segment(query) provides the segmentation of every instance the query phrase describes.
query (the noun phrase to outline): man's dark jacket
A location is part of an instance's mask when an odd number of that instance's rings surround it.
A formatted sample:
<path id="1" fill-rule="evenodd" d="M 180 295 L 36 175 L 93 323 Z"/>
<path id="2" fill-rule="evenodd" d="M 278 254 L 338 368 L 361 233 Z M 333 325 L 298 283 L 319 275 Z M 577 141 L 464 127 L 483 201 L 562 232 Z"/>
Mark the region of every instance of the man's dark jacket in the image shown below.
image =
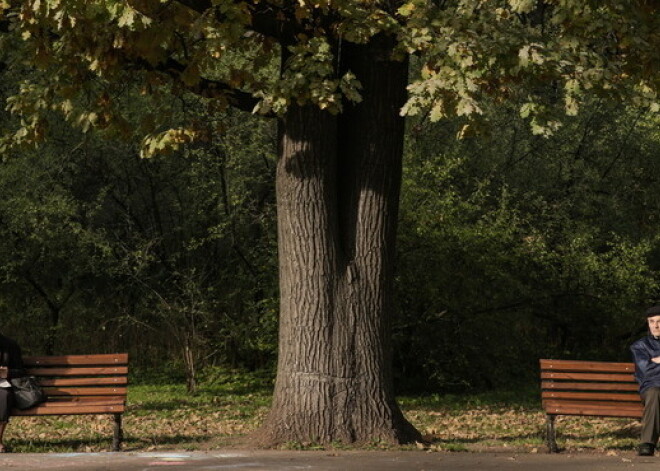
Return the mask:
<path id="1" fill-rule="evenodd" d="M 650 335 L 634 342 L 630 347 L 635 365 L 635 377 L 640 386 L 639 389 L 640 394 L 651 387 L 660 387 L 660 364 L 652 362 L 651 358 L 660 357 L 660 340 L 659 340 Z"/>
<path id="2" fill-rule="evenodd" d="M 20 348 L 16 342 L 11 339 L 0 334 L 0 366 L 7 366 L 9 369 L 9 378 L 21 377 L 24 373 L 24 369 L 21 352 Z"/>

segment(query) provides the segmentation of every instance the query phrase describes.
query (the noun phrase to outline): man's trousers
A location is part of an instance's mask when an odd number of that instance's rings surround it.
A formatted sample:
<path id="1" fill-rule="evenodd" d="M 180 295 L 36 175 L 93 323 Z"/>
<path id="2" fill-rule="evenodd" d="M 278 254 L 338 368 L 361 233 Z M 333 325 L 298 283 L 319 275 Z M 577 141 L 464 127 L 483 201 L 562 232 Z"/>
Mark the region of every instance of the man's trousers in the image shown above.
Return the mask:
<path id="1" fill-rule="evenodd" d="M 0 388 L 0 423 L 8 421 L 9 415 L 10 410 L 13 404 L 13 393 L 10 388 Z"/>
<path id="2" fill-rule="evenodd" d="M 657 442 L 660 435 L 660 387 L 652 387 L 645 390 L 642 395 L 644 410 L 642 420 L 641 439 L 641 443 L 649 443 L 656 445 Z"/>

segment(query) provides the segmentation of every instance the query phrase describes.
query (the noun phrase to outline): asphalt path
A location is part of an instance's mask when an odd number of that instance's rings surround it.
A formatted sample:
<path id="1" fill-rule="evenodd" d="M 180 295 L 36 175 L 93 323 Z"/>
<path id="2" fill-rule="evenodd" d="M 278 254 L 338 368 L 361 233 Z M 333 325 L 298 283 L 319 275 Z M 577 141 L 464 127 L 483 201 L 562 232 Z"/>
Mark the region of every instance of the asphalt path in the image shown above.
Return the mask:
<path id="1" fill-rule="evenodd" d="M 405 470 L 426 471 L 436 470 L 449 471 L 485 470 L 512 471 L 534 470 L 543 471 L 579 471 L 650 470 L 657 471 L 660 467 L 660 457 L 638 457 L 632 451 L 615 454 L 597 453 L 562 453 L 558 454 L 534 453 L 519 453 L 428 452 L 418 451 L 396 452 L 356 451 L 286 451 L 242 450 L 238 451 L 128 453 L 8 453 L 0 457 L 0 471 L 70 470 L 91 471 L 163 471 L 168 469 L 179 471 L 218 471 L 227 470 L 250 471 L 328 470 L 383 471 Z"/>

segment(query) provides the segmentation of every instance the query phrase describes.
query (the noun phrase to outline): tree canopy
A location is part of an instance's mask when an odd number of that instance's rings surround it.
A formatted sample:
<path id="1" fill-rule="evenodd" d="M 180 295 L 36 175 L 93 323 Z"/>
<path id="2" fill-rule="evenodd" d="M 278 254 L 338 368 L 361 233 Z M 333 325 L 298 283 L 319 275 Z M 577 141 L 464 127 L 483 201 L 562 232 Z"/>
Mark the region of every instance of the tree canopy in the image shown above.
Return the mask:
<path id="1" fill-rule="evenodd" d="M 519 113 L 531 119 L 534 131 L 546 135 L 559 125 L 558 117 L 544 97 L 548 88 L 567 114 L 576 114 L 586 92 L 593 91 L 605 97 L 625 96 L 657 112 L 658 8 L 653 1 L 557 1 L 515 0 L 491 2 L 468 0 L 454 2 L 421 0 L 384 2 L 337 0 L 288 2 L 276 1 L 99 1 L 49 0 L 5 1 L 0 5 L 4 26 L 20 39 L 3 38 L 3 49 L 18 47 L 22 59 L 44 71 L 42 79 L 24 83 L 10 109 L 25 116 L 24 124 L 14 137 L 18 141 L 39 138 L 45 130 L 41 111 L 54 108 L 83 127 L 116 125 L 124 134 L 134 130 L 143 140 L 144 156 L 216 132 L 199 122 L 171 123 L 171 116 L 158 109 L 135 130 L 116 96 L 124 91 L 127 77 L 138 82 L 142 92 L 158 99 L 167 93 L 193 92 L 210 99 L 209 106 L 218 111 L 230 106 L 261 113 L 281 113 L 291 104 L 311 103 L 334 113 L 342 111 L 346 101 L 361 101 L 361 85 L 353 71 L 338 69 L 343 44 L 364 44 L 379 36 L 395 37 L 395 43 L 385 60 L 400 60 L 410 53 L 420 57 L 402 114 L 428 113 L 432 121 L 455 115 L 475 118 L 483 112 L 483 100 L 493 97 L 503 101 L 522 94 Z M 279 56 L 283 57 L 280 73 L 276 73 Z"/>

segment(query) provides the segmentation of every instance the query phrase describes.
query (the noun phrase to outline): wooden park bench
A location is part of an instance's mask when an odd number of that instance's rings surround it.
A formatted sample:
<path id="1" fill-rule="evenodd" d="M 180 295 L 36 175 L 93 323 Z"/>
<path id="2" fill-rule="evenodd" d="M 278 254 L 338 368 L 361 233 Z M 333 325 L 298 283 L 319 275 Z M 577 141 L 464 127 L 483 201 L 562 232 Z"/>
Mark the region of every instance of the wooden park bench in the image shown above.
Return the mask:
<path id="1" fill-rule="evenodd" d="M 638 390 L 638 384 L 634 379 L 634 363 L 623 363 L 540 359 L 542 404 L 547 416 L 547 444 L 550 452 L 557 452 L 555 428 L 555 417 L 560 415 L 613 417 L 641 419 L 643 408 Z"/>
<path id="2" fill-rule="evenodd" d="M 47 396 L 47 401 L 27 410 L 14 409 L 11 414 L 17 416 L 90 415 L 108 414 L 114 417 L 113 451 L 119 451 L 123 437 L 122 424 L 122 414 L 125 410 L 127 391 L 128 353 L 118 354 L 47 356 L 27 357 L 23 359 L 27 374 L 36 377 Z"/>

